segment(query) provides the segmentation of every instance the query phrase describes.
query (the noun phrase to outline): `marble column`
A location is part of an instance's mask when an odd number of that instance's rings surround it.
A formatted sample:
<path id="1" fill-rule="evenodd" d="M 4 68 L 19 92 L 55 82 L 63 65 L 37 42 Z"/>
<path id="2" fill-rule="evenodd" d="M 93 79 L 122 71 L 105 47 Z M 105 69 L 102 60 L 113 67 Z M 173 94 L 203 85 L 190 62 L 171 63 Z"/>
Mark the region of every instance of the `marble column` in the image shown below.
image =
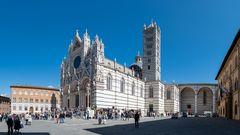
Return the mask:
<path id="1" fill-rule="evenodd" d="M 80 108 L 81 104 L 81 98 L 80 87 L 80 83 L 78 79 L 78 94 L 79 98 L 78 101 L 79 99 L 78 108 Z"/>
<path id="2" fill-rule="evenodd" d="M 194 108 L 195 106 L 195 115 L 197 112 L 197 94 L 199 93 L 195 92 L 195 101 L 194 104 L 195 102 Z"/>
<path id="3" fill-rule="evenodd" d="M 87 99 L 87 103 L 86 103 L 88 110 L 90 106 L 90 84 L 88 83 L 86 88 L 87 92 L 86 91 Z"/>

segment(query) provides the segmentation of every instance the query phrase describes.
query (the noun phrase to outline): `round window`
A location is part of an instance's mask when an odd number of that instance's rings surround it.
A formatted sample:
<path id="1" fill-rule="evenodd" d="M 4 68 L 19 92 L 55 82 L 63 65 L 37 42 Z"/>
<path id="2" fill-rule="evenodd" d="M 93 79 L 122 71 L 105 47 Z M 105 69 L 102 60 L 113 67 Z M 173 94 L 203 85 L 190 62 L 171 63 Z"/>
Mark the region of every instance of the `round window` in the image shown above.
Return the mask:
<path id="1" fill-rule="evenodd" d="M 80 66 L 81 62 L 81 58 L 82 57 L 78 56 L 74 59 L 74 68 L 78 68 Z"/>

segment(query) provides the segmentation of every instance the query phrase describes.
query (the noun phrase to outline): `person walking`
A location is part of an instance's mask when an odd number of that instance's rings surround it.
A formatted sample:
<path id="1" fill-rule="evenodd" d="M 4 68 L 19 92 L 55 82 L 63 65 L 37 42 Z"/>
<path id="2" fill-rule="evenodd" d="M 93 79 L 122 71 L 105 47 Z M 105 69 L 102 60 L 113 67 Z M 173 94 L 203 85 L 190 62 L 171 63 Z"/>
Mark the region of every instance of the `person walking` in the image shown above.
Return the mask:
<path id="1" fill-rule="evenodd" d="M 25 125 L 28 125 L 28 119 L 29 121 L 28 117 L 29 119 L 29 114 L 27 112 L 25 115 L 25 121 L 26 121 Z"/>
<path id="2" fill-rule="evenodd" d="M 19 116 L 16 116 L 16 117 L 14 121 L 14 127 L 15 133 L 17 133 L 18 134 L 21 127 L 21 122 L 19 118 Z"/>
<path id="3" fill-rule="evenodd" d="M 86 119 L 89 120 L 89 111 L 87 109 L 86 114 Z"/>
<path id="4" fill-rule="evenodd" d="M 60 113 L 57 113 L 56 116 L 56 124 L 60 124 Z"/>
<path id="5" fill-rule="evenodd" d="M 102 112 L 99 112 L 97 118 L 98 116 L 98 124 L 100 125 L 102 122 Z"/>
<path id="6" fill-rule="evenodd" d="M 62 111 L 59 116 L 60 118 L 60 123 L 64 123 L 64 113 Z"/>
<path id="7" fill-rule="evenodd" d="M 13 119 L 11 115 L 9 115 L 6 122 L 8 127 L 8 135 L 10 135 L 10 133 L 13 134 Z"/>
<path id="8" fill-rule="evenodd" d="M 126 118 L 129 122 L 130 114 L 128 111 L 126 114 Z"/>
<path id="9" fill-rule="evenodd" d="M 135 121 L 135 128 L 139 128 L 139 117 L 140 117 L 138 112 L 136 112 L 134 117 Z"/>
<path id="10" fill-rule="evenodd" d="M 3 114 L 0 113 L 0 122 L 2 122 Z"/>

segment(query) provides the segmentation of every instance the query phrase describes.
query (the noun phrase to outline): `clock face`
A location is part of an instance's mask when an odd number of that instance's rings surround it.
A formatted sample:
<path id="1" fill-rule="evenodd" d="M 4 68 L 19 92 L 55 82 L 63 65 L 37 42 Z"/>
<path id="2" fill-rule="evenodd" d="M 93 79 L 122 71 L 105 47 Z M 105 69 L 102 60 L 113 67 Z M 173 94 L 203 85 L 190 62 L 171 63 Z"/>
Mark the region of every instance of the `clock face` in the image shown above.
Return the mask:
<path id="1" fill-rule="evenodd" d="M 81 58 L 82 57 L 78 56 L 74 59 L 74 68 L 78 68 L 80 66 L 81 62 Z"/>

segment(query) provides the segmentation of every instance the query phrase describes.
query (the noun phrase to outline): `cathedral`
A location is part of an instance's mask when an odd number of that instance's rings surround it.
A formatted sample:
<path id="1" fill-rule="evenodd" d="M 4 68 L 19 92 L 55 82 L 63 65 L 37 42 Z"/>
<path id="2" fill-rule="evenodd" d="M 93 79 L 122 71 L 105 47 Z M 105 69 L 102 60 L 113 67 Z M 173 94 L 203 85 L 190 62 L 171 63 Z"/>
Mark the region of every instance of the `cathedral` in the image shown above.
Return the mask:
<path id="1" fill-rule="evenodd" d="M 68 57 L 63 59 L 61 66 L 61 78 L 60 82 L 62 94 L 62 108 L 73 108 L 77 107 L 86 110 L 94 110 L 106 108 L 110 108 L 122 110 L 138 110 L 145 114 L 152 112 L 166 114 L 166 109 L 170 112 L 179 112 L 179 92 L 177 87 L 173 84 L 169 85 L 165 84 L 161 81 L 161 57 L 160 53 L 161 45 L 161 33 L 160 28 L 156 23 L 152 22 L 148 26 L 144 25 L 143 30 L 143 57 L 138 53 L 135 58 L 135 62 L 129 66 L 120 64 L 116 60 L 111 60 L 105 57 L 104 52 L 104 44 L 97 34 L 93 40 L 91 40 L 87 30 L 81 38 L 77 30 L 73 41 L 70 43 L 68 51 Z M 171 98 L 167 91 L 172 91 Z M 172 102 L 165 102 L 166 99 L 174 101 Z"/>

